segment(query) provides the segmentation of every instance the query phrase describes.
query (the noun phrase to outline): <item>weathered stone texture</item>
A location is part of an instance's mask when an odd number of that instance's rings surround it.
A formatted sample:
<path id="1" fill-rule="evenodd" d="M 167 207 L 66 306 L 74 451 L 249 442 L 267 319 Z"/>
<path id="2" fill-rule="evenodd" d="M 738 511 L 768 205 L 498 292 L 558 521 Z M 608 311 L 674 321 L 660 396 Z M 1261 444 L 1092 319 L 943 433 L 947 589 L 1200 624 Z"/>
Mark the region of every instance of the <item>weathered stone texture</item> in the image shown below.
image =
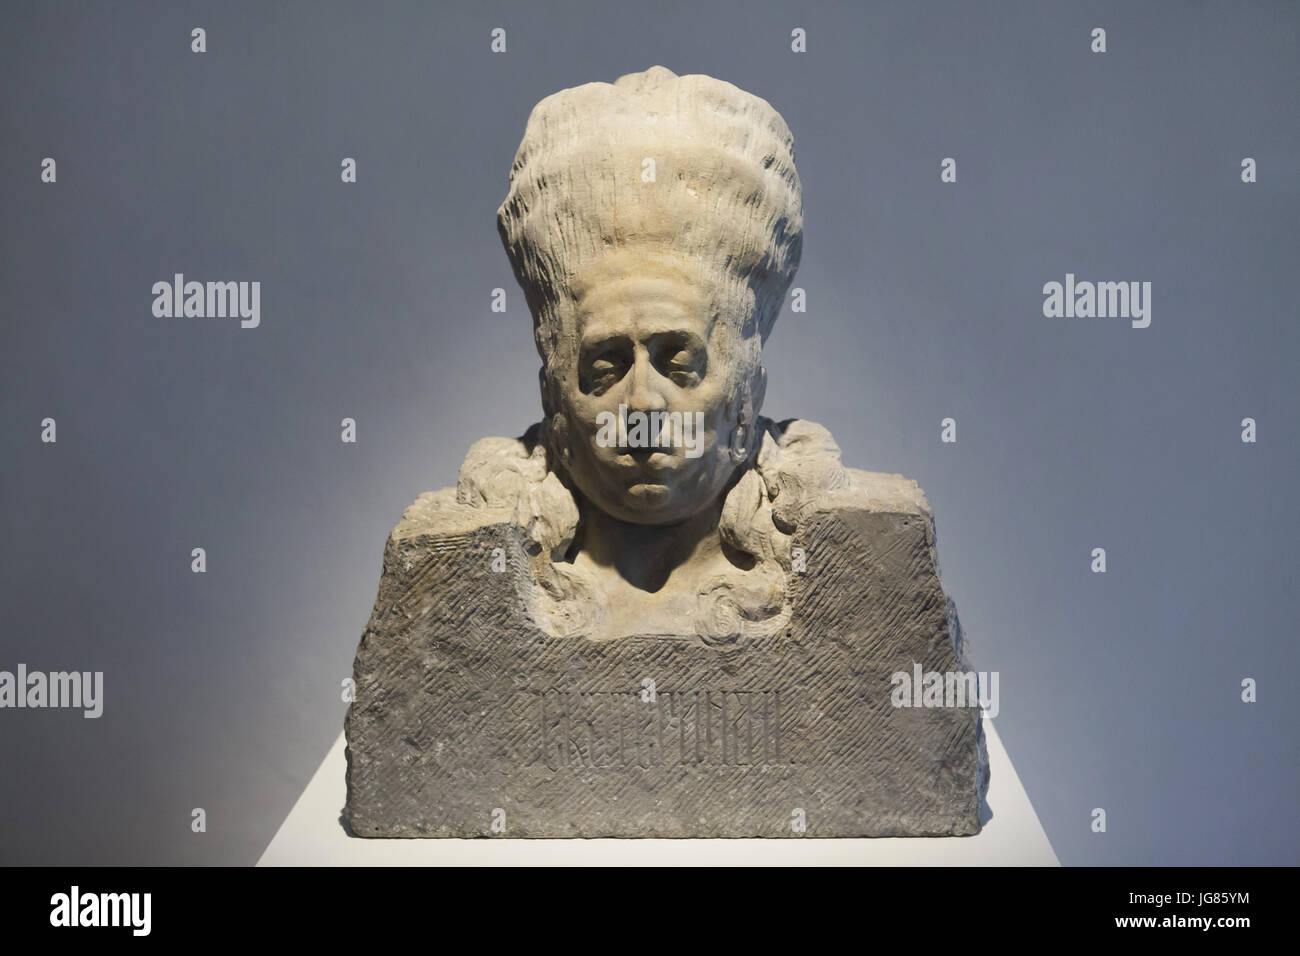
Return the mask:
<path id="1" fill-rule="evenodd" d="M 913 481 L 849 469 L 852 485 L 824 497 L 795 531 L 791 545 L 806 552 L 807 571 L 789 578 L 790 617 L 783 631 L 718 648 L 693 637 L 634 636 L 602 641 L 549 636 L 529 618 L 529 538 L 507 513 L 459 505 L 450 489 L 420 497 L 388 539 L 379 596 L 356 658 L 357 697 L 346 718 L 349 759 L 346 820 L 355 835 L 375 837 L 467 837 L 492 835 L 493 811 L 504 810 L 507 837 L 791 837 L 795 810 L 803 810 L 809 837 L 975 834 L 987 778 L 978 708 L 894 708 L 890 678 L 893 672 L 970 670 L 952 637 L 956 624 L 937 577 L 932 518 Z M 504 549 L 506 572 L 492 571 L 495 548 Z"/>

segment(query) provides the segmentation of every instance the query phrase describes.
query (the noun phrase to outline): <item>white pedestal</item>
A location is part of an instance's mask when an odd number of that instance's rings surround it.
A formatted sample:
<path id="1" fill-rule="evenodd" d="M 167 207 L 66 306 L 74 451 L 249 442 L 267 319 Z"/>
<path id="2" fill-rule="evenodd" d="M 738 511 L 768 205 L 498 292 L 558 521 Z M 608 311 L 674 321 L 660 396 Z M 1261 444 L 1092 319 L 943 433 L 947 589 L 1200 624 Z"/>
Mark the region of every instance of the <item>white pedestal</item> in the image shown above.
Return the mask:
<path id="1" fill-rule="evenodd" d="M 984 721 L 991 775 L 987 801 L 993 815 L 977 836 L 951 838 L 630 840 L 602 839 L 534 840 L 501 838 L 469 840 L 433 839 L 367 839 L 348 837 L 338 820 L 345 801 L 345 740 L 340 735 L 259 861 L 260 866 L 447 865 L 1006 865 L 1058 866 L 1057 858 L 990 720 Z"/>

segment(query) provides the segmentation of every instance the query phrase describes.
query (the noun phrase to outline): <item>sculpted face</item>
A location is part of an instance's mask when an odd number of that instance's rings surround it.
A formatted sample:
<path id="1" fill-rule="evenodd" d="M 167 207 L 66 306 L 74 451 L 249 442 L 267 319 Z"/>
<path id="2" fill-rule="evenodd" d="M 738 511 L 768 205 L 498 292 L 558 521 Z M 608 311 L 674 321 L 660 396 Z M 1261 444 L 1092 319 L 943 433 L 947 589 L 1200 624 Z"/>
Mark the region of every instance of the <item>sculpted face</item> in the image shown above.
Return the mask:
<path id="1" fill-rule="evenodd" d="M 576 346 L 558 384 L 558 400 L 565 427 L 569 477 L 593 505 L 621 521 L 650 525 L 675 524 L 716 503 L 738 465 L 731 451 L 737 427 L 732 369 L 734 358 L 713 333 L 712 304 L 699 285 L 673 266 L 630 263 L 615 257 L 589 268 L 575 285 Z M 637 412 L 646 424 L 650 447 L 636 447 Z"/>
<path id="2" fill-rule="evenodd" d="M 496 212 L 498 232 L 532 313 L 534 338 L 540 355 L 547 466 L 576 490 L 579 507 L 640 526 L 701 525 L 761 444 L 758 416 L 765 380 L 760 354 L 799 263 L 802 247 L 802 188 L 794 165 L 793 136 L 770 104 L 730 84 L 700 75 L 682 77 L 657 66 L 609 84 L 589 83 L 545 98 L 533 110 L 510 171 L 510 190 Z M 637 444 L 632 418 L 659 414 L 683 440 L 665 447 Z M 646 158 L 657 156 L 666 174 L 644 178 Z M 615 442 L 607 440 L 610 422 L 626 422 Z"/>

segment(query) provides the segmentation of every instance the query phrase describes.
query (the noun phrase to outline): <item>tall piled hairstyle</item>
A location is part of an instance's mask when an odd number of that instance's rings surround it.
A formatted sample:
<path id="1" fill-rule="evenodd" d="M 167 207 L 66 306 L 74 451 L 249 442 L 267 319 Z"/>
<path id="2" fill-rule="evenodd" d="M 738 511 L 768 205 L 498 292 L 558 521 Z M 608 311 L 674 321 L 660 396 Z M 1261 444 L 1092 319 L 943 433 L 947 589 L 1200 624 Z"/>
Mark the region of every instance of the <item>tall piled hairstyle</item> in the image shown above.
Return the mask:
<path id="1" fill-rule="evenodd" d="M 498 211 L 498 230 L 533 317 L 535 341 L 542 360 L 543 406 L 549 421 L 558 407 L 554 390 L 576 357 L 575 298 L 584 268 L 617 254 L 648 266 L 684 271 L 710 302 L 711 336 L 731 359 L 729 386 L 739 395 L 752 392 L 761 368 L 761 347 L 771 330 L 800 260 L 802 241 L 802 192 L 794 161 L 793 138 L 784 120 L 767 102 L 726 82 L 702 75 L 679 76 L 660 66 L 607 83 L 590 83 L 549 95 L 534 107 L 511 168 L 509 193 Z M 757 407 L 740 410 L 748 424 L 756 421 Z"/>

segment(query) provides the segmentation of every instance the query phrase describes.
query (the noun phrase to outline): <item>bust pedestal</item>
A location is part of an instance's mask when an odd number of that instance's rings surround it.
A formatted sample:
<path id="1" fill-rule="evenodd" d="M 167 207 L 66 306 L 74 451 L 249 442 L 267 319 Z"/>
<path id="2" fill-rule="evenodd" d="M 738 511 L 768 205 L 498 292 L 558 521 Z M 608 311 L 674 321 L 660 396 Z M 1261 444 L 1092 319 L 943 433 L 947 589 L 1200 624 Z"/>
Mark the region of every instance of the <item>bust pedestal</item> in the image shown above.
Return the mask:
<path id="1" fill-rule="evenodd" d="M 388 540 L 378 598 L 355 661 L 357 695 L 347 714 L 347 826 L 359 837 L 851 837 L 964 835 L 978 833 L 989 774 L 978 705 L 898 707 L 892 674 L 968 674 L 955 615 L 936 574 L 933 520 L 915 482 L 849 469 L 849 484 L 823 495 L 803 516 L 790 541 L 803 569 L 788 576 L 788 617 L 780 631 L 723 645 L 704 643 L 685 620 L 682 637 L 634 635 L 607 640 L 552 636 L 531 616 L 529 595 L 535 588 L 527 532 L 507 511 L 459 504 L 451 489 L 423 496 L 407 512 Z"/>

